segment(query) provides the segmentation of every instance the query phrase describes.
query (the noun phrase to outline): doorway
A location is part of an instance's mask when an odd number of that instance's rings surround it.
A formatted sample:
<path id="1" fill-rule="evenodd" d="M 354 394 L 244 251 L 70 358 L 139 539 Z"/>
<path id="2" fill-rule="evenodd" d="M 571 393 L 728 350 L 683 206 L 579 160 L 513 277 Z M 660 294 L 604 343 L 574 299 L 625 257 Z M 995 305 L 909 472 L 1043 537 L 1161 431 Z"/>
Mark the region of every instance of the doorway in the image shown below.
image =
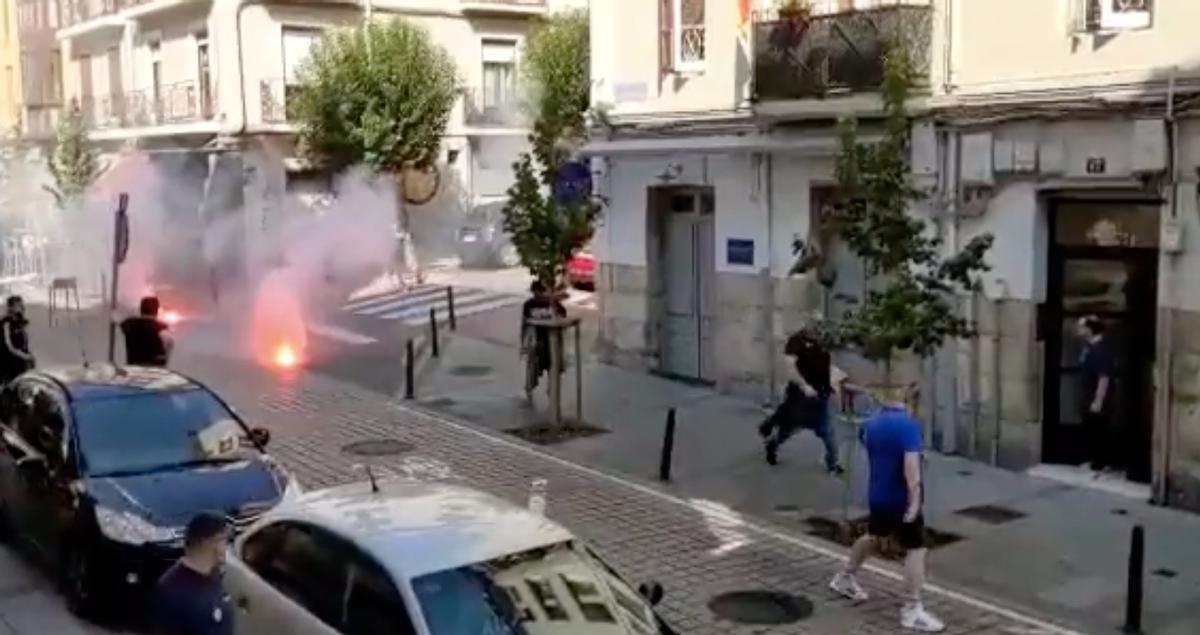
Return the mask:
<path id="1" fill-rule="evenodd" d="M 660 372 L 671 377 L 709 382 L 714 378 L 712 354 L 715 319 L 714 283 L 715 271 L 714 218 L 714 201 L 712 188 L 671 187 L 658 189 L 652 200 L 656 201 L 654 218 L 658 239 L 657 276 L 661 301 L 660 322 Z"/>
<path id="2" fill-rule="evenodd" d="M 1150 481 L 1153 419 L 1153 372 L 1156 341 L 1159 201 L 1107 202 L 1064 200 L 1051 202 L 1047 297 L 1044 318 L 1045 348 L 1043 462 L 1080 465 L 1090 460 L 1088 431 L 1082 424 L 1083 407 L 1089 396 L 1083 394 L 1081 364 L 1082 342 L 1075 331 L 1079 319 L 1094 315 L 1105 325 L 1107 339 L 1116 359 L 1115 398 L 1111 433 L 1112 467 L 1125 471 L 1127 479 L 1144 484 Z"/>

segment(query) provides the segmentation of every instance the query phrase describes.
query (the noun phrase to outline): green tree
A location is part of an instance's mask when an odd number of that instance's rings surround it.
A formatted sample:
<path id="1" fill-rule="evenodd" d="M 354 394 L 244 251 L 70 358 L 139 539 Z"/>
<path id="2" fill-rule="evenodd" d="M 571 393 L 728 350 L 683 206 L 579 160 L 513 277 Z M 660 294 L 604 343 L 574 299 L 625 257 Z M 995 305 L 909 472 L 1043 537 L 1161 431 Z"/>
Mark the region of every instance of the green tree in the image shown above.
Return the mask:
<path id="1" fill-rule="evenodd" d="M 47 167 L 54 181 L 53 187 L 47 186 L 46 190 L 54 196 L 59 205 L 63 206 L 81 198 L 99 174 L 100 170 L 96 152 L 89 142 L 87 125 L 78 107 L 72 107 L 63 114 L 57 126 L 55 143 L 47 158 Z"/>
<path id="2" fill-rule="evenodd" d="M 538 279 L 552 286 L 562 280 L 567 259 L 591 239 L 601 206 L 588 192 L 580 196 L 554 196 L 553 185 L 559 172 L 585 140 L 590 93 L 590 61 L 588 15 L 586 11 L 570 11 L 556 14 L 536 26 L 528 36 L 523 54 L 523 78 L 534 123 L 529 140 L 533 151 L 522 153 L 514 165 L 515 181 L 508 191 L 509 201 L 503 211 L 505 228 L 510 234 L 522 264 Z"/>
<path id="3" fill-rule="evenodd" d="M 450 113 L 459 94 L 457 70 L 451 55 L 433 40 L 426 30 L 402 19 L 373 21 L 362 27 L 337 30 L 322 38 L 301 70 L 299 88 L 288 100 L 288 116 L 298 121 L 300 144 L 307 155 L 335 171 L 363 163 L 378 174 L 398 175 L 409 169 L 424 170 L 436 164 Z"/>
<path id="4" fill-rule="evenodd" d="M 842 122 L 841 149 L 836 166 L 838 190 L 830 227 L 863 262 L 868 276 L 866 296 L 860 306 L 835 322 L 826 323 L 826 334 L 832 344 L 852 347 L 868 359 L 884 365 L 886 380 L 891 381 L 891 364 L 898 354 L 908 352 L 924 358 L 932 354 L 946 339 L 972 336 L 972 326 L 955 312 L 953 293 L 977 288 L 979 274 L 989 268 L 984 259 L 994 240 L 990 233 L 974 238 L 955 255 L 941 257 L 942 240 L 928 229 L 926 221 L 912 214 L 913 205 L 926 199 L 927 194 L 911 182 L 909 160 L 909 115 L 905 106 L 913 83 L 913 67 L 903 48 L 895 48 L 887 55 L 882 93 L 885 115 L 883 140 L 871 143 L 859 142 L 855 120 Z"/>

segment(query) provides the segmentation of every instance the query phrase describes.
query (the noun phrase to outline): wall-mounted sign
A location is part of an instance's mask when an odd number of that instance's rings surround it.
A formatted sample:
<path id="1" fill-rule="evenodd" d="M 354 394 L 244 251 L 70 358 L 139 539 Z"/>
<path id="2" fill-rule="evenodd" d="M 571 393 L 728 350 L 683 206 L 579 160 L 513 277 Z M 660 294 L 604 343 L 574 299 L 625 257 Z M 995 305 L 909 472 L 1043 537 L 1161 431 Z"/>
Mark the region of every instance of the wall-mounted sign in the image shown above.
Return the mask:
<path id="1" fill-rule="evenodd" d="M 754 266 L 754 241 L 751 239 L 743 239 L 729 238 L 727 241 L 727 256 L 726 261 L 728 265 Z"/>
<path id="2" fill-rule="evenodd" d="M 1089 157 L 1086 162 L 1086 173 L 1090 175 L 1098 175 L 1106 173 L 1107 169 L 1106 159 L 1102 157 Z"/>

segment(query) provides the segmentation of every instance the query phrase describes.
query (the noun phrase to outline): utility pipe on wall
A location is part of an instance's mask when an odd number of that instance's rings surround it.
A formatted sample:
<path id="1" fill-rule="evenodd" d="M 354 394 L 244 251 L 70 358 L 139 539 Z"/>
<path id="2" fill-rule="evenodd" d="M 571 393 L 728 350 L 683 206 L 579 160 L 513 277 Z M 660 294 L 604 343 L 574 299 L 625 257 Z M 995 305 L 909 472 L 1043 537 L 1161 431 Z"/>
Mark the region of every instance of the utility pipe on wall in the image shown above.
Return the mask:
<path id="1" fill-rule="evenodd" d="M 1175 278 L 1174 273 L 1175 259 L 1160 249 L 1160 270 L 1157 305 L 1158 310 L 1155 397 L 1153 428 L 1160 435 L 1161 458 L 1157 466 L 1152 465 L 1153 498 L 1154 503 L 1166 505 L 1170 491 L 1170 473 L 1174 433 L 1171 414 L 1172 394 L 1173 305 Z M 1168 137 L 1167 201 L 1171 222 L 1178 222 L 1179 198 L 1179 135 L 1174 103 L 1176 84 L 1177 68 L 1172 68 L 1168 84 L 1165 121 Z"/>

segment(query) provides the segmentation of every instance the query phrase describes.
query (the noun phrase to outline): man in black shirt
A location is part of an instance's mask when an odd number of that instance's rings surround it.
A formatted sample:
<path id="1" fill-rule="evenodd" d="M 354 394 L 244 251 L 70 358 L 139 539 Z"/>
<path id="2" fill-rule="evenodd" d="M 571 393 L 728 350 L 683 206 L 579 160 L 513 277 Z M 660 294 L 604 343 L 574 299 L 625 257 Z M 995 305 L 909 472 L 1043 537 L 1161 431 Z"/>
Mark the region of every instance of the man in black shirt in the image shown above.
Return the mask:
<path id="1" fill-rule="evenodd" d="M 829 352 L 822 346 L 813 332 L 807 328 L 801 330 L 788 339 L 784 352 L 793 362 L 783 403 L 759 427 L 760 435 L 766 439 L 766 459 L 769 464 L 776 465 L 778 448 L 801 428 L 811 429 L 823 442 L 825 449 L 824 463 L 830 474 L 839 475 L 844 472 L 839 460 L 837 443 L 830 419 L 829 398 L 834 392 L 833 369 Z"/>
<path id="2" fill-rule="evenodd" d="M 1078 323 L 1078 332 L 1084 343 L 1080 359 L 1083 382 L 1082 396 L 1084 401 L 1081 405 L 1082 419 L 1088 438 L 1088 451 L 1092 469 L 1102 471 L 1108 467 L 1111 459 L 1112 417 L 1115 405 L 1116 387 L 1116 361 L 1103 323 L 1095 315 L 1080 319 Z"/>
<path id="3" fill-rule="evenodd" d="M 537 386 L 541 375 L 551 370 L 550 328 L 528 324 L 530 320 L 548 320 L 566 316 L 565 307 L 551 294 L 543 283 L 535 280 L 531 285 L 532 297 L 525 301 L 522 308 L 522 325 L 521 330 L 522 352 L 526 357 L 526 372 L 525 393 L 527 399 L 532 399 L 532 392 Z M 563 370 L 560 356 L 559 371 Z"/>
<path id="4" fill-rule="evenodd" d="M 152 633 L 156 635 L 232 635 L 234 631 L 234 615 L 229 596 L 225 593 L 221 572 L 228 540 L 228 530 L 225 518 L 217 514 L 203 513 L 192 519 L 185 529 L 185 555 L 163 575 L 155 588 L 150 609 Z"/>
<path id="5" fill-rule="evenodd" d="M 168 326 L 157 318 L 161 305 L 155 296 L 147 296 L 142 299 L 139 306 L 139 315 L 125 319 L 120 324 L 126 346 L 126 363 L 129 365 L 166 367 L 173 343 L 166 333 Z"/>

